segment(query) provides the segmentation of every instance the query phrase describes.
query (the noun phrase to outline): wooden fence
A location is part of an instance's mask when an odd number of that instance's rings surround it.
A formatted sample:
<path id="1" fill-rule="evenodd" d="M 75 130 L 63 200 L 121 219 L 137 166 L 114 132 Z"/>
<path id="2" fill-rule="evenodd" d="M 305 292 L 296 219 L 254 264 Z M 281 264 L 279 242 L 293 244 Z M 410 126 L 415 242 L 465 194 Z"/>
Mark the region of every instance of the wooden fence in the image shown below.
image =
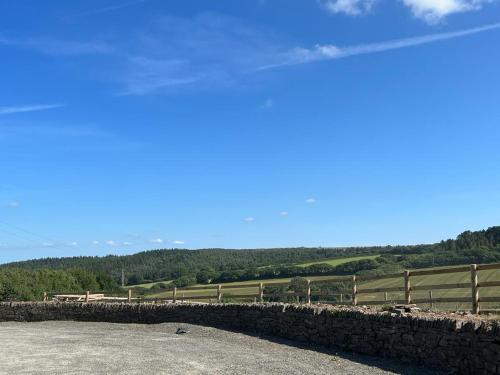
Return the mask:
<path id="1" fill-rule="evenodd" d="M 500 263 L 493 264 L 461 266 L 436 269 L 407 270 L 401 273 L 381 275 L 356 275 L 326 279 L 307 280 L 307 284 L 301 291 L 287 290 L 276 292 L 266 292 L 267 287 L 282 287 L 286 289 L 291 287 L 291 282 L 278 282 L 238 284 L 234 285 L 226 284 L 195 286 L 186 287 L 181 289 L 173 288 L 170 297 L 154 298 L 133 297 L 133 289 L 128 289 L 128 295 L 121 297 L 103 297 L 103 300 L 133 302 L 140 302 L 169 301 L 173 302 L 196 301 L 203 301 L 219 303 L 228 300 L 241 300 L 257 302 L 262 302 L 282 298 L 302 298 L 302 302 L 309 304 L 314 303 L 316 299 L 336 297 L 335 304 L 368 305 L 403 304 L 427 304 L 432 308 L 435 304 L 442 303 L 448 304 L 463 303 L 470 304 L 472 313 L 477 314 L 481 312 L 481 303 L 500 303 L 500 289 L 497 296 L 481 296 L 479 291 L 483 288 L 496 288 L 500 287 L 500 275 L 498 280 L 479 282 L 479 272 L 485 270 L 500 270 Z M 465 273 L 470 274 L 470 282 L 456 283 L 412 285 L 412 278 L 435 275 Z M 313 284 L 342 283 L 342 285 L 350 285 L 349 289 L 332 292 L 325 290 L 312 290 Z M 470 296 L 450 297 L 439 297 L 433 296 L 433 291 L 456 290 L 470 290 Z M 366 283 L 387 279 L 401 280 L 401 286 L 367 288 Z M 88 292 L 83 297 L 83 301 L 90 302 L 98 299 Z M 427 291 L 426 298 L 415 298 L 416 292 L 421 293 Z M 253 289 L 256 293 L 241 293 L 237 289 Z M 389 298 L 388 293 L 400 294 L 401 298 Z M 368 297 L 373 299 L 363 301 L 363 297 Z M 48 298 L 45 293 L 44 300 Z M 383 298 L 377 299 L 382 294 Z M 487 312 L 488 308 L 482 311 Z M 59 297 L 64 298 L 64 294 Z"/>
<path id="2" fill-rule="evenodd" d="M 300 292 L 294 291 L 272 292 L 265 292 L 266 287 L 290 287 L 292 283 L 288 282 L 253 283 L 237 285 L 228 285 L 220 284 L 216 285 L 196 286 L 188 287 L 180 289 L 173 288 L 171 301 L 200 300 L 207 300 L 215 302 L 222 302 L 224 298 L 229 298 L 234 300 L 241 299 L 252 299 L 256 302 L 264 302 L 272 298 L 295 297 L 302 297 L 307 300 L 307 303 L 311 303 L 311 296 L 339 296 L 348 295 L 345 293 L 330 293 L 319 291 L 311 291 L 311 284 L 323 282 L 344 281 L 344 279 L 337 278 L 328 280 L 307 280 L 307 284 L 306 291 Z M 256 289 L 257 293 L 247 293 L 239 294 L 234 290 L 243 289 L 250 289 L 252 288 Z M 206 290 L 213 291 L 213 294 L 200 294 L 196 295 L 189 292 L 194 291 L 199 291 Z M 190 294 L 185 295 L 186 291 Z"/>

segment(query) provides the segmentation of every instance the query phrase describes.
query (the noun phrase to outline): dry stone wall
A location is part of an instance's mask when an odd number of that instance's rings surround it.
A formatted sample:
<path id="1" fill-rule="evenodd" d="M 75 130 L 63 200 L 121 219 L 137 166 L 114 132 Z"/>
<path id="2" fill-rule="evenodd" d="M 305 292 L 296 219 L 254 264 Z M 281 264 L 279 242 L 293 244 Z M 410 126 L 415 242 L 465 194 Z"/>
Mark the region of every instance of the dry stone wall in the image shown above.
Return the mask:
<path id="1" fill-rule="evenodd" d="M 370 355 L 394 358 L 431 367 L 437 367 L 453 373 L 468 374 L 500 374 L 500 324 L 496 321 L 484 321 L 476 318 L 433 314 L 408 314 L 398 315 L 359 308 L 314 307 L 276 304 L 171 304 L 51 303 L 0 303 L 0 321 L 35 321 L 56 320 L 97 321 L 123 323 L 143 323 L 150 324 L 166 322 L 191 323 L 248 332 L 265 336 L 274 336 L 311 344 L 342 349 Z"/>

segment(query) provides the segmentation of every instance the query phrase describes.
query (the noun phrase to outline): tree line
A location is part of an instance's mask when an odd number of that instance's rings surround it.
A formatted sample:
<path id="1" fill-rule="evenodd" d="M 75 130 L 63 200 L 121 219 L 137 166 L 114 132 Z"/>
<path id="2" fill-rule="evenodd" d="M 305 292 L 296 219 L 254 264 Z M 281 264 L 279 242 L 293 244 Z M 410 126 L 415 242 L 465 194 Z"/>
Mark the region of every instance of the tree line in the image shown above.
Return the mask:
<path id="1" fill-rule="evenodd" d="M 78 268 L 99 275 L 108 275 L 115 284 L 120 281 L 121 269 L 125 270 L 126 280 L 129 285 L 166 280 L 174 280 L 171 284 L 158 283 L 158 288 L 181 287 L 197 283 L 215 283 L 287 277 L 297 277 L 321 275 L 379 274 L 397 272 L 410 268 L 419 268 L 463 264 L 500 262 L 500 225 L 480 231 L 465 231 L 456 238 L 432 244 L 401 246 L 337 248 L 301 248 L 242 250 L 207 249 L 201 250 L 153 250 L 127 256 L 49 258 L 13 263 L 1 267 L 14 267 L 26 270 L 50 269 L 61 270 Z M 299 263 L 319 261 L 332 258 L 371 254 L 379 254 L 378 258 L 353 261 L 334 266 L 324 263 L 301 267 L 294 265 Z"/>
<path id="2" fill-rule="evenodd" d="M 121 282 L 121 273 L 124 269 L 126 284 L 131 285 L 164 280 L 180 279 L 188 277 L 195 278 L 197 274 L 213 271 L 218 274 L 228 271 L 245 270 L 272 265 L 294 264 L 331 258 L 378 253 L 386 250 L 380 247 L 365 248 L 290 248 L 233 250 L 225 249 L 210 249 L 194 250 L 168 249 L 147 251 L 125 256 L 84 257 L 48 258 L 10 263 L 0 267 L 12 267 L 31 270 L 40 269 L 63 269 L 76 268 L 85 269 L 93 273 L 102 272 L 110 276 L 117 282 Z"/>
<path id="3" fill-rule="evenodd" d="M 53 270 L 48 269 L 32 270 L 27 270 L 16 268 L 4 268 L 0 270 L 0 301 L 41 300 L 44 292 L 51 293 L 82 293 L 86 291 L 117 291 L 118 285 L 112 278 L 103 273 L 95 274 L 83 269 Z"/>

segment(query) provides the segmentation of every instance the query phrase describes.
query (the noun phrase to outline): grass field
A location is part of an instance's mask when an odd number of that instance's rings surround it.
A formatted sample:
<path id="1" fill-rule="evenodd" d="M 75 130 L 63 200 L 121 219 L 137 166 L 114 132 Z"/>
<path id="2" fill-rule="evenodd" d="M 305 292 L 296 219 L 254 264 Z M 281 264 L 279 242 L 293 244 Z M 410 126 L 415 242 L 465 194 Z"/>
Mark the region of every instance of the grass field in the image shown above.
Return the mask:
<path id="1" fill-rule="evenodd" d="M 255 280 L 242 282 L 222 283 L 223 293 L 227 297 L 234 295 L 249 295 L 249 299 L 253 299 L 253 295 L 258 294 L 258 287 L 251 285 L 261 282 L 267 285 L 279 283 L 289 282 L 290 278 Z M 459 273 L 411 277 L 411 286 L 446 284 L 466 283 L 470 282 L 470 272 Z M 357 289 L 370 288 L 402 287 L 404 284 L 403 277 L 399 278 L 360 282 Z M 456 289 L 433 290 L 433 298 L 450 297 L 471 297 L 471 292 L 470 288 Z M 216 287 L 214 284 L 214 289 L 195 289 L 182 291 L 178 290 L 178 298 L 197 295 L 197 296 L 216 297 Z M 500 281 L 500 270 L 485 270 L 478 272 L 479 282 L 492 281 Z M 384 299 L 384 293 L 375 293 L 371 294 L 358 294 L 358 304 L 362 305 L 365 302 Z M 480 296 L 485 297 L 500 297 L 500 287 L 491 287 L 487 288 L 480 288 Z M 465 303 L 448 303 L 446 304 L 436 304 L 436 308 L 449 309 L 469 309 L 471 304 Z M 393 292 L 388 294 L 388 300 L 391 301 L 404 299 L 404 292 Z M 308 278 L 311 280 L 331 280 L 332 283 L 340 277 L 330 276 L 313 276 Z M 412 298 L 428 298 L 428 290 L 421 291 L 412 291 Z M 150 295 L 147 297 L 160 298 L 168 298 L 172 296 L 172 291 Z M 497 308 L 499 304 L 486 303 L 482 303 L 482 308 Z"/>
<path id="2" fill-rule="evenodd" d="M 267 285 L 285 283 L 289 282 L 292 278 L 277 278 L 275 279 L 254 280 L 239 282 L 221 283 L 224 294 L 229 297 L 236 294 L 241 295 L 252 295 L 258 293 L 258 286 L 251 286 L 261 282 Z M 204 296 L 216 296 L 216 291 L 217 285 L 213 285 L 213 289 L 202 289 L 178 290 L 178 296 L 191 296 L 195 295 Z M 173 292 L 167 291 L 148 295 L 148 297 L 156 298 L 171 297 Z M 310 276 L 309 280 L 330 280 L 339 279 L 339 276 Z M 197 285 L 201 287 L 206 287 L 206 285 Z M 191 287 L 196 288 L 196 285 Z M 248 287 L 244 286 L 248 285 Z"/>
<path id="3" fill-rule="evenodd" d="M 294 265 L 301 267 L 306 267 L 315 264 L 328 264 L 332 266 L 335 266 L 353 261 L 368 259 L 375 259 L 381 255 L 369 255 L 367 256 L 348 257 L 342 258 L 329 258 L 315 261 L 311 262 L 296 264 Z M 169 284 L 174 280 L 167 280 L 165 281 L 161 281 L 139 284 L 130 286 L 131 288 L 140 287 L 150 289 L 154 285 L 158 283 L 164 283 Z M 254 283 L 257 281 L 251 281 L 248 283 Z M 230 284 L 235 284 L 233 283 L 227 283 Z M 244 283 L 239 284 L 245 284 Z"/>
<path id="4" fill-rule="evenodd" d="M 443 274 L 411 277 L 411 286 L 419 286 L 445 284 L 470 283 L 470 272 L 460 272 L 462 273 Z M 397 287 L 404 286 L 403 278 L 378 280 L 362 283 L 358 286 L 359 289 L 366 288 L 374 288 Z M 433 290 L 433 298 L 462 297 L 471 297 L 471 288 L 464 288 L 462 289 L 455 289 Z M 500 270 L 484 270 L 478 272 L 478 279 L 479 283 L 489 281 L 500 281 Z M 500 287 L 479 288 L 480 297 L 500 297 Z M 360 304 L 364 301 L 383 300 L 384 296 L 382 292 L 373 294 L 360 294 L 358 298 Z M 417 299 L 429 298 L 429 293 L 426 289 L 422 291 L 411 291 L 412 298 Z M 405 298 L 403 292 L 388 293 L 388 300 L 400 300 Z M 459 303 L 449 304 L 448 302 L 447 307 L 469 308 L 470 304 Z M 483 303 L 483 308 L 493 307 L 494 304 Z"/>
<path id="5" fill-rule="evenodd" d="M 148 283 L 140 284 L 129 286 L 131 288 L 141 287 L 144 288 L 149 289 L 154 285 L 160 283 L 168 284 L 172 283 L 173 280 L 164 280 L 166 281 L 162 281 L 152 282 Z"/>
<path id="6" fill-rule="evenodd" d="M 369 255 L 367 256 L 348 257 L 344 258 L 332 258 L 328 259 L 318 260 L 311 262 L 296 264 L 296 266 L 305 267 L 316 264 L 328 264 L 332 266 L 336 266 L 342 264 L 354 261 L 362 260 L 367 259 L 374 259 L 380 256 L 381 255 Z"/>

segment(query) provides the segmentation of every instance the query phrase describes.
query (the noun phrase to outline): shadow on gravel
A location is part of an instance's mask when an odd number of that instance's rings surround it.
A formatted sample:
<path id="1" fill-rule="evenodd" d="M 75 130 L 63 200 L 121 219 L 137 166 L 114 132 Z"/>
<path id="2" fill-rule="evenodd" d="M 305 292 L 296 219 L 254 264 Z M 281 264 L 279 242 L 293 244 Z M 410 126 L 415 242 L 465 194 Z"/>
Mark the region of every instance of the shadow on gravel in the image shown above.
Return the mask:
<path id="1" fill-rule="evenodd" d="M 254 335 L 250 335 L 264 340 L 305 350 L 311 350 L 341 358 L 369 366 L 378 368 L 385 371 L 393 372 L 397 374 L 414 375 L 440 375 L 451 374 L 449 373 L 438 369 L 428 368 L 412 364 L 405 363 L 399 360 L 392 358 L 388 358 L 378 357 L 339 350 L 332 348 L 327 348 L 315 345 L 304 343 L 295 342 L 290 340 L 273 337 Z M 241 332 L 245 335 L 249 333 Z"/>
<path id="2" fill-rule="evenodd" d="M 413 364 L 406 363 L 400 360 L 393 358 L 389 358 L 379 357 L 351 352 L 347 352 L 333 347 L 331 348 L 321 346 L 302 342 L 299 342 L 272 336 L 262 335 L 245 331 L 233 329 L 221 326 L 207 326 L 230 332 L 242 334 L 271 342 L 304 350 L 309 350 L 318 352 L 329 355 L 335 358 L 341 358 L 368 366 L 378 368 L 385 371 L 392 372 L 396 374 L 409 375 L 446 375 L 451 373 L 440 369 L 430 368 Z"/>

